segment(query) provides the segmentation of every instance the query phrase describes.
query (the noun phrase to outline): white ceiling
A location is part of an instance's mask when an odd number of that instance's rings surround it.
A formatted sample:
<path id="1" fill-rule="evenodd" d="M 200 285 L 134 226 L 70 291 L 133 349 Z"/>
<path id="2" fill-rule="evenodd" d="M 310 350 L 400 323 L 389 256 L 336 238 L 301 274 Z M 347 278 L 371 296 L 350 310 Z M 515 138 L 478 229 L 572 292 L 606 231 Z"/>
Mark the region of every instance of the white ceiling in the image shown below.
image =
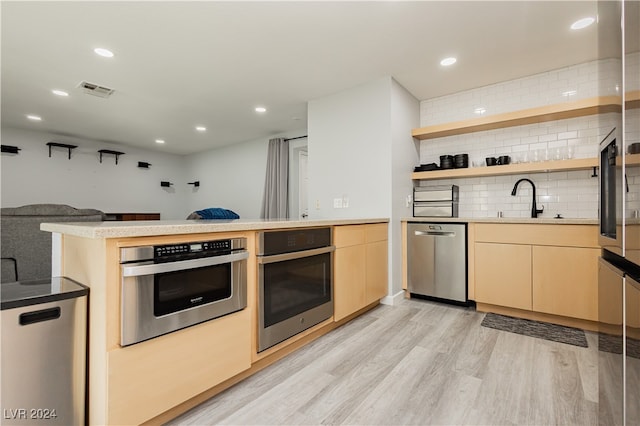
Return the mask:
<path id="1" fill-rule="evenodd" d="M 59 134 L 58 142 L 64 142 L 65 136 L 137 146 L 171 153 L 188 154 L 298 129 L 306 129 L 306 102 L 390 75 L 421 100 L 592 60 L 598 57 L 597 24 L 580 31 L 570 31 L 570 24 L 581 17 L 597 15 L 595 1 L 542 1 L 306 2 L 146 2 L 1 2 L 2 126 L 38 129 Z M 83 80 L 112 88 L 116 91 L 108 100 L 84 94 L 76 86 Z M 93 54 L 95 46 L 114 50 L 115 57 L 108 59 Z M 438 65 L 441 58 L 453 55 L 459 61 L 447 69 Z M 52 89 L 67 90 L 71 95 L 64 99 L 51 94 Z M 24 115 L 35 114 L 42 116 L 42 122 L 30 122 Z M 257 105 L 269 109 L 264 115 L 253 112 Z M 196 124 L 208 127 L 206 133 L 195 132 Z M 156 138 L 167 140 L 163 146 L 153 143 Z"/>

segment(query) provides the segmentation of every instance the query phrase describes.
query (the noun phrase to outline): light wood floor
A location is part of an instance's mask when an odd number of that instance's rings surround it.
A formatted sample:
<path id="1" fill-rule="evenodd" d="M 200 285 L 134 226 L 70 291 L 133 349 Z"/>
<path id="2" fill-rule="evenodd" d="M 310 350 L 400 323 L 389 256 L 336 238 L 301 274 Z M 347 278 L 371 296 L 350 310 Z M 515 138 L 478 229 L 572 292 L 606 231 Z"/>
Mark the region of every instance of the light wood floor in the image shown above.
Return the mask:
<path id="1" fill-rule="evenodd" d="M 222 424 L 245 425 L 309 425 L 332 424 L 366 425 L 455 424 L 495 425 L 596 425 L 598 410 L 598 364 L 597 335 L 586 333 L 590 348 L 582 348 L 480 327 L 484 315 L 473 310 L 418 300 L 406 300 L 396 306 L 382 305 L 323 337 L 172 421 L 170 425 L 213 425 Z"/>

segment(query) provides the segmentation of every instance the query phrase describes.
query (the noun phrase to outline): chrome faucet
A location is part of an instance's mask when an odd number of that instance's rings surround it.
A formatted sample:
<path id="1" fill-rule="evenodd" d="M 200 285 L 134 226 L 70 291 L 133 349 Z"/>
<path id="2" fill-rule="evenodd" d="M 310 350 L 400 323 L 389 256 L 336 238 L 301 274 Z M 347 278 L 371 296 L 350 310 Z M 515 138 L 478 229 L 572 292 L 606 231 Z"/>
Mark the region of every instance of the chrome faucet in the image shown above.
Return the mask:
<path id="1" fill-rule="evenodd" d="M 541 210 L 537 210 L 536 199 L 536 188 L 534 182 L 527 178 L 522 178 L 516 182 L 511 193 L 512 196 L 516 196 L 517 189 L 519 184 L 523 181 L 528 181 L 531 185 L 533 190 L 532 199 L 532 203 L 531 218 L 537 218 L 539 214 L 543 213 L 544 207 L 543 205 Z"/>

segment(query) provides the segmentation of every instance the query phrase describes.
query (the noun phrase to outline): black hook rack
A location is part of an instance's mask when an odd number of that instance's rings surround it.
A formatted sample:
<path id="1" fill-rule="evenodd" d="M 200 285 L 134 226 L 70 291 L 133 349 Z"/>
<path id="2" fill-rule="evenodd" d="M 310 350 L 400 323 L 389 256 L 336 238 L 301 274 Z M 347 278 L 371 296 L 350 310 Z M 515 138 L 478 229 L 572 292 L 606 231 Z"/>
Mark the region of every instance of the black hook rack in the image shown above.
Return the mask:
<path id="1" fill-rule="evenodd" d="M 151 165 L 150 163 L 144 162 L 140 162 L 139 160 L 138 165 L 138 167 L 148 169 Z"/>
<path id="2" fill-rule="evenodd" d="M 18 154 L 21 149 L 16 146 L 5 145 L 1 145 L 1 152 L 5 153 Z"/>
<path id="3" fill-rule="evenodd" d="M 198 187 L 200 186 L 200 182 L 199 181 L 195 181 L 193 182 L 188 182 L 189 185 L 194 185 L 194 187 Z"/>
<path id="4" fill-rule="evenodd" d="M 72 158 L 71 157 L 71 151 L 76 148 L 77 148 L 77 145 L 73 145 L 61 143 L 53 142 L 49 142 L 45 144 L 48 146 L 49 150 L 49 157 L 51 157 L 52 153 L 52 147 L 56 147 L 63 148 L 68 150 L 68 159 Z"/>
<path id="5" fill-rule="evenodd" d="M 161 187 L 169 187 L 173 185 L 171 182 L 165 181 L 161 181 Z"/>
<path id="6" fill-rule="evenodd" d="M 113 150 L 103 149 L 98 151 L 100 154 L 100 163 L 102 163 L 102 158 L 103 154 L 107 154 L 114 155 L 115 157 L 115 163 L 117 166 L 119 156 L 125 154 L 124 152 L 115 151 Z"/>

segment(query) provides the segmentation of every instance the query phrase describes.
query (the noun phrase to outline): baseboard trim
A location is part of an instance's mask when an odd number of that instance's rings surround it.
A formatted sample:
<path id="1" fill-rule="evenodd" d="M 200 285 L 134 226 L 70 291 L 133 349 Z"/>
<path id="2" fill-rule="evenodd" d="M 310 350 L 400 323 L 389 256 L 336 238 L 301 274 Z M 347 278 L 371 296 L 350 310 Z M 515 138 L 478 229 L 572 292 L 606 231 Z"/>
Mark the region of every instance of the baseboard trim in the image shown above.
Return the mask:
<path id="1" fill-rule="evenodd" d="M 404 291 L 402 290 L 397 293 L 396 294 L 391 296 L 387 296 L 380 300 L 381 305 L 382 304 L 389 305 L 397 305 L 400 301 L 404 299 Z"/>

